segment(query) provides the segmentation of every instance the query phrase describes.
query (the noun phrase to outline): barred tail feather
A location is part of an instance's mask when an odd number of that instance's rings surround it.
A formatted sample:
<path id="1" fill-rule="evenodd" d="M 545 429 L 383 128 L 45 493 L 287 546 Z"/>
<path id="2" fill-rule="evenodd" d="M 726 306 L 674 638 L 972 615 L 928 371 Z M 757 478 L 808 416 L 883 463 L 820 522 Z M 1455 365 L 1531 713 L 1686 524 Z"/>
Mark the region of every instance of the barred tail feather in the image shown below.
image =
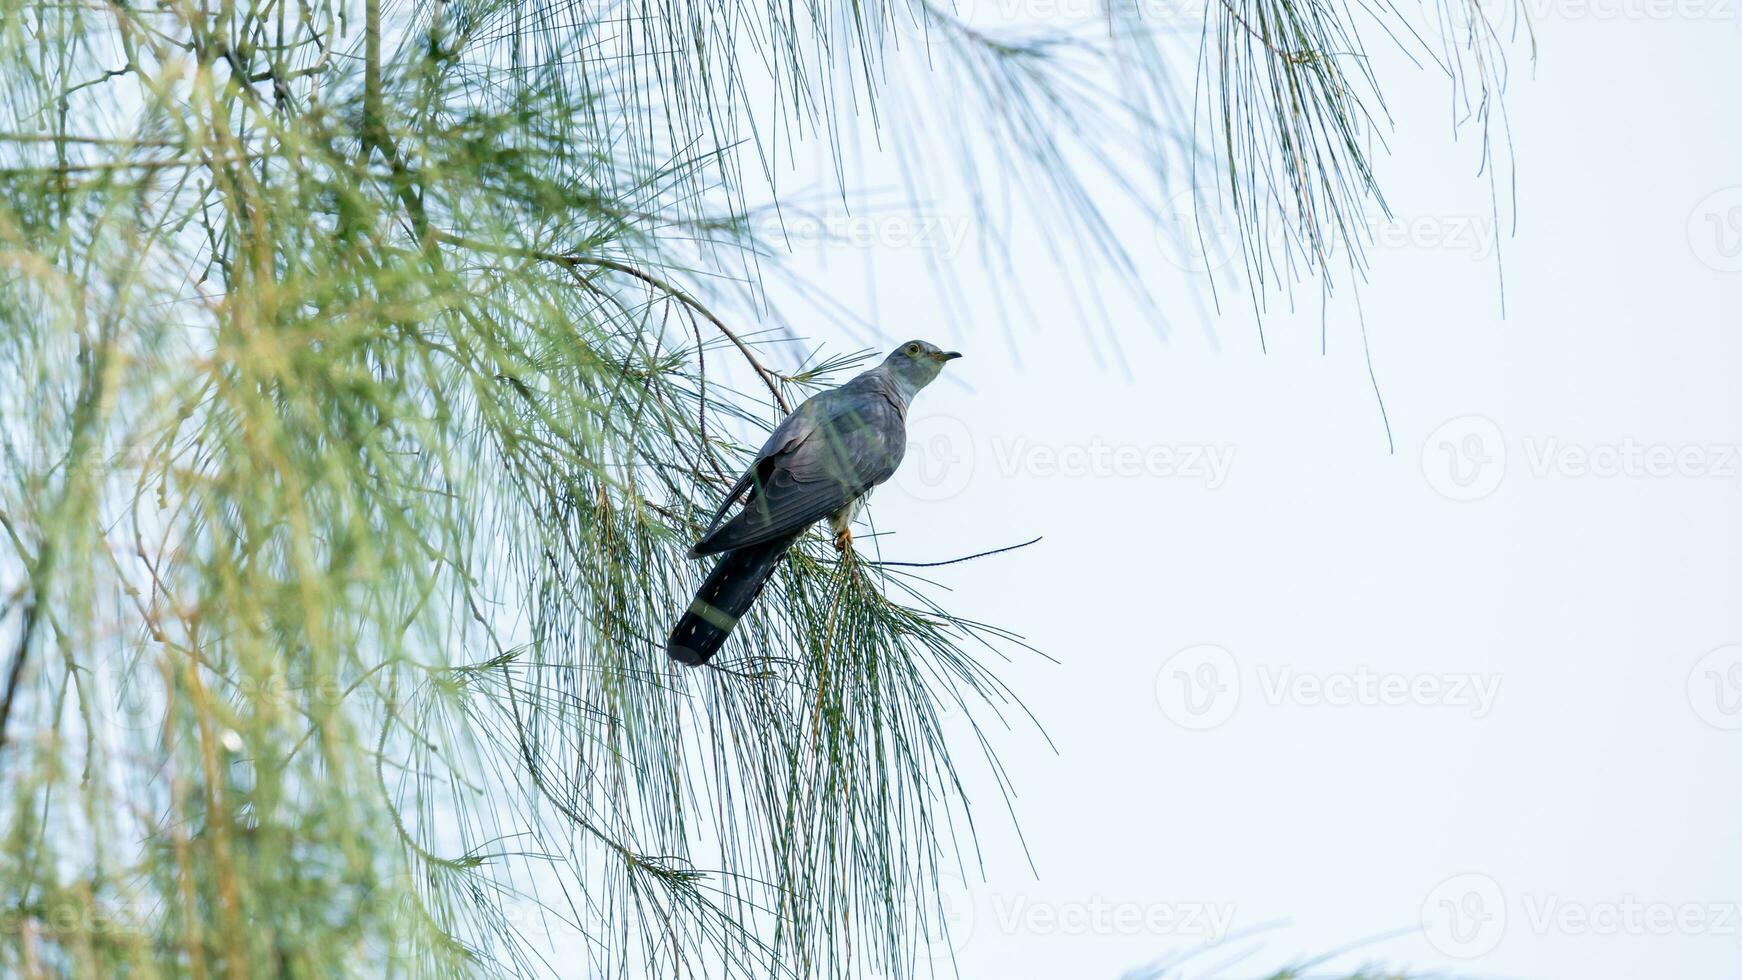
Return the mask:
<path id="1" fill-rule="evenodd" d="M 667 642 L 667 653 L 674 661 L 693 666 L 705 663 L 717 652 L 760 593 L 787 550 L 797 538 L 796 534 L 728 552 L 718 563 L 698 591 L 690 606 L 674 628 Z"/>

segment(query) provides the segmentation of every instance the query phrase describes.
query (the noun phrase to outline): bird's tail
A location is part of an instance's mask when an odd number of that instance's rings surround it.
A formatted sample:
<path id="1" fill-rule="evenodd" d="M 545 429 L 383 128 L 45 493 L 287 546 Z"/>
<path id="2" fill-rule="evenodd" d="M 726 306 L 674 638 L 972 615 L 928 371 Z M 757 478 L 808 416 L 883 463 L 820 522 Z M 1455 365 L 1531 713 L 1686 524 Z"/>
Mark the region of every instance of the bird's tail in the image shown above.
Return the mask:
<path id="1" fill-rule="evenodd" d="M 784 554 L 798 536 L 794 535 L 730 551 L 720 560 L 701 587 L 688 609 L 672 631 L 667 644 L 667 653 L 674 660 L 690 666 L 704 664 L 716 653 L 760 593 Z"/>

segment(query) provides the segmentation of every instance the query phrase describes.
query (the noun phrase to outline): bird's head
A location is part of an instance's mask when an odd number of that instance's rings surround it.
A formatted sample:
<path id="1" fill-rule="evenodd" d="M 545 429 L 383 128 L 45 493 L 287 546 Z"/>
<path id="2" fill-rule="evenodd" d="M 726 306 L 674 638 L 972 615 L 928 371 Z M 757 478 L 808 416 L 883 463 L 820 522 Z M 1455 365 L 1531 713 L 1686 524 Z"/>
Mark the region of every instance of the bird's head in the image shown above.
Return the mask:
<path id="1" fill-rule="evenodd" d="M 890 354 L 884 363 L 886 368 L 907 387 L 915 392 L 935 379 L 948 361 L 961 357 L 959 352 L 945 351 L 930 343 L 920 340 L 913 340 L 903 344 Z"/>

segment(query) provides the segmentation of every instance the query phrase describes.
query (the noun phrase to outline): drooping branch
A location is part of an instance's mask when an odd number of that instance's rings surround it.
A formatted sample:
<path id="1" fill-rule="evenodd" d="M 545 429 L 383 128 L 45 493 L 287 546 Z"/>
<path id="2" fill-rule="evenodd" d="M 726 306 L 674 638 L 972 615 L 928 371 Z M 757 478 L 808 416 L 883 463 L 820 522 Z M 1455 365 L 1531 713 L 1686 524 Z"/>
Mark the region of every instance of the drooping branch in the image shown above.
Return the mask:
<path id="1" fill-rule="evenodd" d="M 31 647 L 37 619 L 37 607 L 33 598 L 27 595 L 22 602 L 22 618 L 20 635 L 6 680 L 4 691 L 0 695 L 0 753 L 4 752 L 7 742 L 8 724 L 17 691 L 20 685 Z M 0 609 L 0 622 L 4 621 L 6 611 Z"/>
<path id="2" fill-rule="evenodd" d="M 1037 536 L 1029 540 L 1020 543 L 947 560 L 930 562 L 876 561 L 868 561 L 864 563 L 877 567 L 896 567 L 919 568 L 939 567 L 957 564 L 1029 547 L 1043 540 L 1043 536 Z"/>
<path id="3" fill-rule="evenodd" d="M 573 270 L 577 267 L 596 267 L 626 275 L 654 288 L 699 314 L 732 343 L 759 376 L 785 414 L 790 414 L 792 407 L 777 383 L 790 380 L 762 363 L 747 343 L 704 304 L 682 288 L 666 280 L 619 260 L 575 253 L 562 253 L 494 244 L 435 230 L 433 235 L 437 241 L 463 248 L 496 254 L 544 261 Z"/>

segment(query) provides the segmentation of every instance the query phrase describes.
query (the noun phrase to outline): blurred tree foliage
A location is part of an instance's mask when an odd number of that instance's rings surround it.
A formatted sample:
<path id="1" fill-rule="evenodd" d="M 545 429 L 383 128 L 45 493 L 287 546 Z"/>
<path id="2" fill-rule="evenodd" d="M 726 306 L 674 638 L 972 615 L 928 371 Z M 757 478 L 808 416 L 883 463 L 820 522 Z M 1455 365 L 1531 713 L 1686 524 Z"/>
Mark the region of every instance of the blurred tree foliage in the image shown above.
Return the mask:
<path id="1" fill-rule="evenodd" d="M 747 191 L 804 141 L 837 151 L 854 113 L 874 113 L 898 62 L 942 90 L 931 125 L 1013 150 L 1003 166 L 1094 256 L 1132 268 L 1100 216 L 1106 206 L 1148 206 L 1199 162 L 1234 198 L 1254 272 L 1358 253 L 1356 213 L 1378 199 L 1368 155 L 1379 101 L 1356 23 L 1404 24 L 1400 12 L 1336 0 L 1230 0 L 1198 11 L 1198 84 L 1172 76 L 1139 8 L 1116 4 L 1089 31 L 996 32 L 929 0 L 760 6 L 723 0 L 154 0 L 0 0 L 0 973 L 26 976 L 927 975 L 941 920 L 936 877 L 977 861 L 958 767 L 965 751 L 1007 785 L 985 734 L 1023 712 L 988 667 L 1015 638 L 951 615 L 910 574 L 835 557 L 819 539 L 801 546 L 716 671 L 669 667 L 660 643 L 700 571 L 682 552 L 758 433 L 852 358 L 789 357 L 752 326 L 754 286 L 782 244 L 760 238 Z M 1501 36 L 1475 0 L 1445 0 L 1428 51 L 1486 130 Z M 1118 172 L 1130 201 L 1112 204 L 1087 193 L 1092 169 Z"/>

